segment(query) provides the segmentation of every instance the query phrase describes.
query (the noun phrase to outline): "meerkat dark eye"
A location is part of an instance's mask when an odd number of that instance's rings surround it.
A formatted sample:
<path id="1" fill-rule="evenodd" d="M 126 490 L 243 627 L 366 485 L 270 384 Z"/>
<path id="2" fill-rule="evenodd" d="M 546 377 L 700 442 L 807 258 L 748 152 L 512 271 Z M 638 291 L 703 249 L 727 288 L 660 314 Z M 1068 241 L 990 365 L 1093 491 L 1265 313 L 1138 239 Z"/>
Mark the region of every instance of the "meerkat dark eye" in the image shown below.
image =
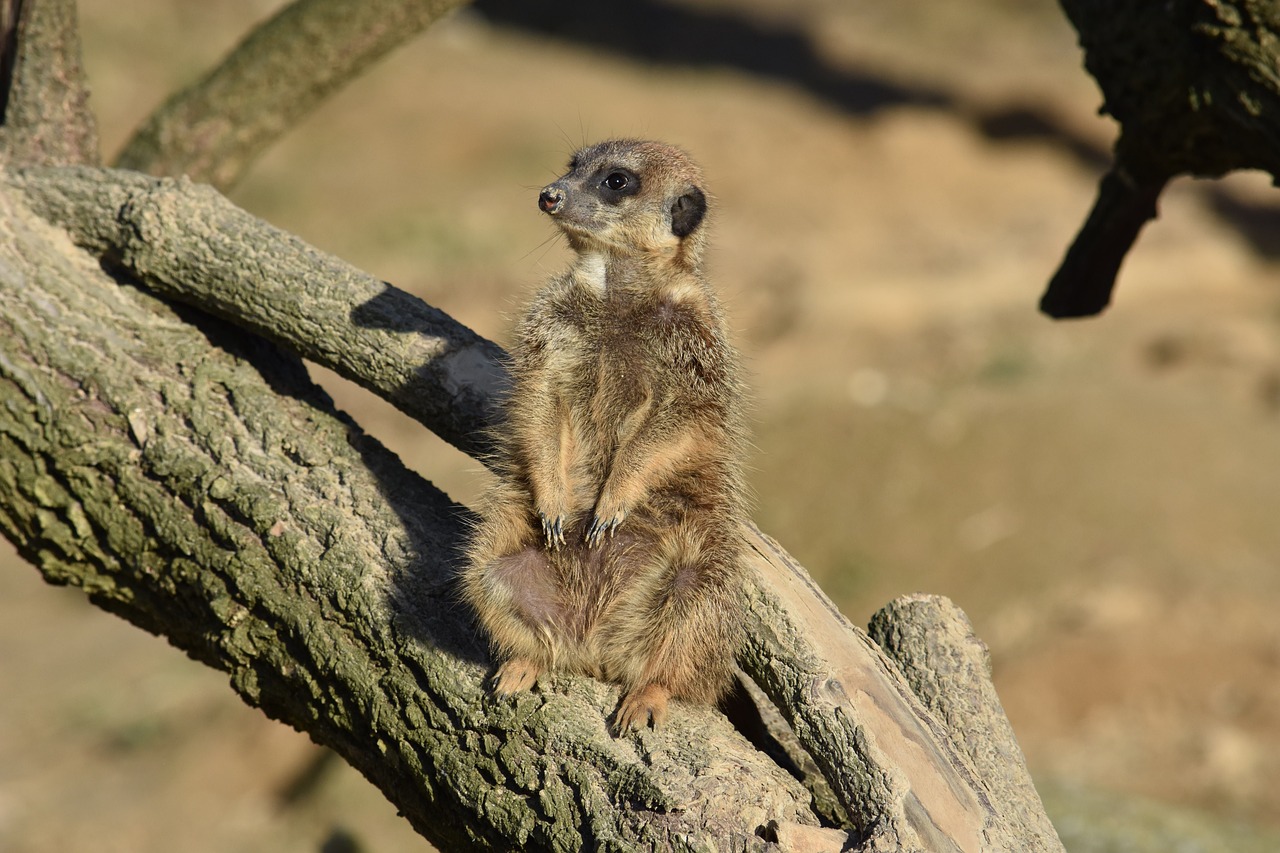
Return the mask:
<path id="1" fill-rule="evenodd" d="M 629 179 L 626 174 L 619 172 L 613 172 L 607 176 L 603 182 L 605 186 L 614 191 L 620 191 L 626 188 L 629 183 Z"/>

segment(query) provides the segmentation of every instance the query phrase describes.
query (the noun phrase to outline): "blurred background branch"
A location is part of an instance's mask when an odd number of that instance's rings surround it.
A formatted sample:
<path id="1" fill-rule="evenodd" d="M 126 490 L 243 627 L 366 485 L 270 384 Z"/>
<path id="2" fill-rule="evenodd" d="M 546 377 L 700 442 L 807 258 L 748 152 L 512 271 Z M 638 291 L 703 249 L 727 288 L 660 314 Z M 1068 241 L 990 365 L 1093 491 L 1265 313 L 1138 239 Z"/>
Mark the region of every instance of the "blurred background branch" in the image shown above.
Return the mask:
<path id="1" fill-rule="evenodd" d="M 99 157 L 96 121 L 88 105 L 88 89 L 81 61 L 81 49 L 75 0 L 41 0 L 37 2 L 6 0 L 0 4 L 0 145 L 9 168 L 39 164 L 53 165 L 96 164 Z"/>
<path id="2" fill-rule="evenodd" d="M 234 185 L 263 150 L 371 64 L 418 33 L 466 0 L 296 0 L 250 33 L 226 58 L 203 79 L 171 97 L 137 130 L 116 159 L 117 167 L 170 176 L 183 175 L 225 189 Z"/>

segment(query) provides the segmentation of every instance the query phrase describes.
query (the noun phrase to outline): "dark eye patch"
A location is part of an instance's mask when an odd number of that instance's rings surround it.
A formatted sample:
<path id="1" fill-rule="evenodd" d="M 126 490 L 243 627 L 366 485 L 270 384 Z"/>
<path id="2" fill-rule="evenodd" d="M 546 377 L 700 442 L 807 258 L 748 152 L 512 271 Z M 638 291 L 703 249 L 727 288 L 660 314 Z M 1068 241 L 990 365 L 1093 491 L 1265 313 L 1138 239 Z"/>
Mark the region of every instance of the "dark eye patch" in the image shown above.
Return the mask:
<path id="1" fill-rule="evenodd" d="M 619 167 L 610 167 L 606 166 L 599 171 L 596 176 L 600 193 L 603 200 L 608 203 L 617 203 L 623 198 L 637 194 L 641 188 L 640 177 L 630 170 Z"/>

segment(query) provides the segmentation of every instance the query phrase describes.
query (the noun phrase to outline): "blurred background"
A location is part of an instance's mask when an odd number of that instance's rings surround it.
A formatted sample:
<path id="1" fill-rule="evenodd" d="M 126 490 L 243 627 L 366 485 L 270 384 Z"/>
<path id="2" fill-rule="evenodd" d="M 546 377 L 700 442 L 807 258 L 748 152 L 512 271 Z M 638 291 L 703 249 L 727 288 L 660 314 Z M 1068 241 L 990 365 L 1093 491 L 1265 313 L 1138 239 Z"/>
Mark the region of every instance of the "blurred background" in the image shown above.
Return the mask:
<path id="1" fill-rule="evenodd" d="M 678 142 L 703 164 L 715 199 L 710 273 L 729 307 L 755 390 L 753 481 L 759 526 L 782 541 L 857 624 L 893 597 L 916 590 L 946 594 L 962 605 L 991 649 L 996 685 L 1051 812 L 1069 843 L 1124 810 L 1190 838 L 1197 832 L 1265 850 L 1280 834 L 1280 291 L 1280 195 L 1261 174 L 1174 184 L 1123 269 L 1114 306 L 1100 319 L 1056 324 L 1036 313 L 1036 300 L 1089 208 L 1115 132 L 1065 18 L 1052 0 L 845 2 L 841 0 L 675 0 L 622 4 L 485 2 L 445 20 L 340 93 L 269 152 L 230 196 L 241 206 L 427 301 L 501 343 L 529 293 L 568 261 L 534 201 L 579 144 L 622 134 Z M 422 842 L 368 783 L 297 734 L 239 703 L 219 674 L 86 603 L 78 591 L 51 588 L 0 542 L 0 851 L 310 851 L 423 849 Z M 166 95 L 196 79 L 279 1 L 80 0 L 86 64 L 107 158 Z M 469 502 L 483 481 L 482 469 L 379 401 L 317 369 L 341 406 L 458 501 Z"/>

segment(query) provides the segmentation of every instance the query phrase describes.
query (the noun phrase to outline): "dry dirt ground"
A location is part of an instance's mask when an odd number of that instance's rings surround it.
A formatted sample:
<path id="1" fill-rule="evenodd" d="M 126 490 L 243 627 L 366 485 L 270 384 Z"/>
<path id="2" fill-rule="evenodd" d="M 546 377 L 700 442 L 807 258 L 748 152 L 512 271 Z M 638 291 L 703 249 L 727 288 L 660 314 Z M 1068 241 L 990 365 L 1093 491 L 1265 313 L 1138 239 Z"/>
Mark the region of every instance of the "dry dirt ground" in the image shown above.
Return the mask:
<path id="1" fill-rule="evenodd" d="M 467 13 L 444 22 L 333 99 L 263 158 L 232 197 L 251 211 L 424 298 L 499 341 L 528 291 L 567 260 L 533 201 L 576 143 L 614 135 L 646 135 L 682 143 L 705 165 L 716 199 L 712 273 L 732 310 L 756 389 L 754 480 L 760 524 L 798 556 L 857 623 L 895 595 L 920 590 L 948 594 L 967 610 L 992 652 L 997 685 L 1037 780 L 1049 791 L 1088 789 L 1103 808 L 1132 796 L 1280 830 L 1280 242 L 1280 196 L 1259 175 L 1174 186 L 1124 269 L 1115 306 L 1100 319 L 1056 325 L 1035 313 L 1036 298 L 1087 209 L 1114 127 L 1095 113 L 1100 95 L 1081 69 L 1073 32 L 1050 0 L 850 4 L 833 1 L 704 0 L 660 9 L 686 14 L 659 52 L 640 55 L 636 34 L 599 27 L 600 44 L 548 36 Z M 371 787 L 297 735 L 239 704 L 220 676 L 87 604 L 77 592 L 51 588 L 6 551 L 0 582 L 0 851 L 265 851 L 421 849 L 420 841 Z M 166 92 L 196 75 L 277 4 L 268 0 L 82 0 L 87 62 L 108 156 Z M 464 502 L 483 474 L 420 427 L 328 376 L 337 400 L 416 467 Z"/>

